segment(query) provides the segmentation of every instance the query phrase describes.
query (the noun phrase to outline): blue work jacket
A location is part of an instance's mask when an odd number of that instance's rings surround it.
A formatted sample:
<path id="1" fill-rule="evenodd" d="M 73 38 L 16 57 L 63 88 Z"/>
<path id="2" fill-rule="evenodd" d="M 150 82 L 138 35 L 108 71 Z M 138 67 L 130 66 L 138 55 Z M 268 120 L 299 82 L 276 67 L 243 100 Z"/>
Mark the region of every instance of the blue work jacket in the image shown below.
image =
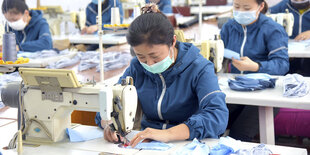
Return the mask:
<path id="1" fill-rule="evenodd" d="M 199 49 L 190 43 L 177 42 L 178 54 L 175 64 L 172 67 L 160 74 L 154 74 L 144 69 L 136 57 L 132 60 L 130 65 L 126 70 L 122 78 L 129 76 L 133 77 L 134 81 L 134 85 L 137 89 L 138 99 L 141 105 L 143 113 L 141 124 L 142 130 L 148 127 L 158 129 L 167 129 L 185 122 L 188 127 L 190 132 L 190 139 L 216 138 L 224 132 L 226 128 L 228 120 L 228 110 L 225 101 L 225 95 L 219 88 L 217 77 L 214 71 L 214 66 L 211 62 L 207 60 L 199 53 Z M 100 124 L 100 116 L 97 114 L 96 121 L 99 126 Z"/>
<path id="2" fill-rule="evenodd" d="M 172 10 L 171 0 L 160 0 L 159 4 L 158 2 L 157 4 L 160 11 L 164 13 L 170 13 L 174 12 Z M 150 0 L 147 0 L 144 2 L 149 3 L 150 3 Z"/>
<path id="3" fill-rule="evenodd" d="M 44 50 L 48 50 L 53 48 L 52 38 L 51 35 L 47 21 L 42 17 L 43 15 L 41 11 L 35 10 L 31 10 L 29 11 L 30 13 L 31 19 L 29 23 L 25 28 L 24 30 L 18 31 L 14 30 L 11 28 L 8 29 L 16 34 L 16 42 L 19 47 L 20 51 L 35 52 Z"/>
<path id="4" fill-rule="evenodd" d="M 93 3 L 91 3 L 87 6 L 86 11 L 86 26 L 96 25 L 96 18 L 98 14 L 98 5 Z M 102 10 L 102 23 L 104 27 L 104 24 L 111 24 L 111 8 L 114 7 L 114 0 L 107 0 L 103 3 Z M 118 0 L 116 0 L 116 6 L 118 7 L 120 11 L 121 22 L 122 24 L 123 18 L 123 11 L 121 2 Z"/>
<path id="5" fill-rule="evenodd" d="M 291 4 L 290 0 L 284 0 L 279 3 L 271 8 L 270 7 L 270 12 L 273 13 L 285 13 L 287 8 L 291 14 L 292 13 L 294 16 L 294 22 L 293 33 L 291 37 L 289 38 L 293 39 L 297 36 L 302 32 L 304 32 L 310 30 L 310 8 L 302 14 L 299 13 L 299 10 L 294 8 Z"/>
<path id="6" fill-rule="evenodd" d="M 252 60 L 260 64 L 259 73 L 265 73 L 273 75 L 283 75 L 287 73 L 289 69 L 288 44 L 288 36 L 283 27 L 279 24 L 275 22 L 270 18 L 265 16 L 264 14 L 260 14 L 256 22 L 250 25 L 244 27 L 238 23 L 233 19 L 224 24 L 221 31 L 221 37 L 224 43 L 225 48 L 232 50 L 240 54 L 241 57 L 247 56 Z M 231 64 L 231 73 L 240 73 L 240 71 Z M 243 73 L 249 73 L 248 71 Z"/>

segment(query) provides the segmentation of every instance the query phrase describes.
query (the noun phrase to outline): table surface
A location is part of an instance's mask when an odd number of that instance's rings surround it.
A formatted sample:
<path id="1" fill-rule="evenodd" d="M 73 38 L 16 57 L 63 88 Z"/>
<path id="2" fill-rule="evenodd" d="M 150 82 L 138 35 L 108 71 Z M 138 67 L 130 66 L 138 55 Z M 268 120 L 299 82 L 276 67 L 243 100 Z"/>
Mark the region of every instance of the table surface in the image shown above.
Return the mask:
<path id="1" fill-rule="evenodd" d="M 76 34 L 74 35 L 67 35 L 53 36 L 52 39 L 55 40 L 60 40 L 69 39 L 70 43 L 77 44 L 99 44 L 99 39 L 98 35 L 84 35 Z M 121 34 L 104 34 L 102 38 L 103 44 L 107 44 L 114 45 L 123 44 L 127 42 L 125 34 L 119 35 Z"/>
<path id="2" fill-rule="evenodd" d="M 91 141 L 73 143 L 67 142 L 48 144 L 41 145 L 37 147 L 30 147 L 24 145 L 23 150 L 23 155 L 44 154 L 59 154 L 61 155 L 86 154 L 86 153 L 90 155 L 94 154 L 98 154 L 101 152 L 119 154 L 170 154 L 181 148 L 191 141 L 183 141 L 171 142 L 174 146 L 170 149 L 166 151 L 142 150 L 128 149 L 118 148 L 117 144 L 109 143 L 100 137 L 99 139 L 89 140 Z M 16 154 L 16 150 L 2 150 L 3 146 L 6 146 L 16 131 L 17 123 L 12 123 L 0 128 L 1 140 L 0 145 L 1 149 L 0 149 L 2 153 L 6 155 L 9 154 Z M 307 155 L 307 149 L 289 147 L 270 145 L 265 145 L 274 153 L 284 155 Z M 214 147 L 218 142 L 218 139 L 206 139 L 202 141 L 210 147 Z M 257 143 L 252 143 L 242 142 L 240 148 L 245 149 L 249 149 L 258 145 Z"/>
<path id="3" fill-rule="evenodd" d="M 310 93 L 303 97 L 293 98 L 284 97 L 283 94 L 283 84 L 282 80 L 285 76 L 278 76 L 278 81 L 277 79 L 275 88 L 272 88 L 261 90 L 249 92 L 236 91 L 232 90 L 229 88 L 227 80 L 239 74 L 229 74 L 223 73 L 225 74 L 218 74 L 219 82 L 221 90 L 226 94 L 226 101 L 227 103 L 236 104 L 253 105 L 257 106 L 274 107 L 288 108 L 301 109 L 306 109 L 310 110 Z M 310 77 L 305 77 L 305 79 L 308 83 L 309 85 L 310 81 Z"/>
<path id="4" fill-rule="evenodd" d="M 233 7 L 230 5 L 221 5 L 219 6 L 202 6 L 202 14 L 217 14 L 227 12 L 231 10 L 232 10 Z M 191 6 L 190 9 L 190 13 L 193 14 L 199 14 L 199 6 Z"/>

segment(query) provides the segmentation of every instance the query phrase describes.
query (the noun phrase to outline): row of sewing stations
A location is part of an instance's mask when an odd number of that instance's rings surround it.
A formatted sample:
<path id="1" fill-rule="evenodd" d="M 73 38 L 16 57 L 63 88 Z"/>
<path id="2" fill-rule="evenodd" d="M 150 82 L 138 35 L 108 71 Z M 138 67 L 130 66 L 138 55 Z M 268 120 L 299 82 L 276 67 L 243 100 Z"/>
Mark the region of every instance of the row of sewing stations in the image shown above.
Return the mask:
<path id="1" fill-rule="evenodd" d="M 81 101 L 71 103 L 63 112 L 59 104 L 60 114 L 55 115 L 55 124 L 49 124 L 50 120 L 42 119 L 33 119 L 46 122 L 47 130 L 50 130 L 53 138 L 52 142 L 38 141 L 34 144 L 20 144 L 24 137 L 15 134 L 20 126 L 18 105 L 14 108 L 4 107 L 0 111 L 1 154 L 14 154 L 18 152 L 24 154 L 69 154 L 163 154 L 181 154 L 191 141 L 172 141 L 164 150 L 148 149 L 130 149 L 120 148 L 118 144 L 108 143 L 102 136 L 103 131 L 95 123 L 96 112 L 107 113 L 110 101 L 110 92 L 119 93 L 119 89 L 123 89 L 130 84 L 130 79 L 126 79 L 126 83 L 118 87 L 113 87 L 130 63 L 130 47 L 127 43 L 125 33 L 111 33 L 94 35 L 68 34 L 57 34 L 53 36 L 53 42 L 68 42 L 69 47 L 79 48 L 78 44 L 109 45 L 108 48 L 103 49 L 103 55 L 108 63 L 114 63 L 110 60 L 120 56 L 125 61 L 120 65 L 115 64 L 111 65 L 101 66 L 99 62 L 92 64 L 100 58 L 100 52 L 93 52 L 91 56 L 96 59 L 83 60 L 86 54 L 77 50 L 64 50 L 49 57 L 36 59 L 28 58 L 27 63 L 17 64 L 4 64 L 0 65 L 1 72 L 9 74 L 17 70 L 26 85 L 41 88 L 37 90 L 29 90 L 24 93 L 24 104 L 31 103 L 37 108 L 26 107 L 29 116 L 46 115 L 51 111 L 56 111 L 56 109 L 43 110 L 52 106 L 40 106 L 41 98 L 50 99 L 49 103 L 57 103 L 60 97 L 62 103 L 68 100 L 66 96 L 68 92 L 76 95 Z M 275 145 L 274 120 L 273 108 L 289 108 L 310 110 L 310 95 L 298 98 L 288 98 L 283 96 L 283 76 L 278 76 L 275 88 L 252 92 L 234 91 L 229 88 L 227 80 L 235 77 L 235 74 L 222 73 L 224 47 L 218 36 L 220 30 L 216 19 L 231 12 L 232 5 L 216 6 L 200 6 L 195 5 L 191 7 L 179 7 L 178 14 L 182 8 L 182 13 L 188 15 L 180 17 L 173 15 L 167 15 L 175 28 L 175 33 L 179 41 L 186 42 L 192 42 L 200 48 L 203 56 L 211 59 L 215 66 L 221 90 L 226 94 L 226 103 L 232 104 L 259 106 L 259 130 L 260 142 L 267 145 L 261 146 L 257 143 L 242 142 L 229 139 L 206 139 L 200 140 L 210 148 L 222 146 L 219 142 L 228 146 L 239 145 L 235 148 L 250 149 L 259 147 L 268 148 L 275 154 L 307 154 L 307 149 Z M 290 41 L 288 51 L 290 58 L 310 58 L 310 49 L 306 47 L 304 43 Z M 56 89 L 52 86 L 47 86 L 45 82 L 54 84 L 52 79 L 56 79 L 56 84 L 64 91 L 52 100 L 49 95 L 44 96 L 43 90 L 50 89 Z M 79 135 L 70 135 L 72 139 L 77 138 L 76 141 L 64 137 L 64 128 L 71 126 Z M 38 127 L 32 127 L 28 132 L 28 137 L 35 137 L 39 131 Z M 104 112 L 98 107 L 98 103 L 88 105 L 88 100 L 96 102 L 105 102 Z M 12 143 L 16 143 L 14 148 L 7 150 L 2 148 Z M 205 154 L 203 146 L 199 144 L 196 151 Z M 132 119 L 132 115 L 123 117 L 125 122 Z M 121 124 L 132 128 L 132 121 L 128 124 L 122 122 Z M 128 133 L 128 137 L 133 137 L 136 131 Z M 127 95 L 128 99 L 136 101 L 135 97 Z M 103 92 L 96 87 L 103 87 L 107 90 Z M 126 93 L 130 95 L 137 95 L 130 90 Z M 91 94 L 100 99 L 90 99 Z M 42 69 L 42 68 L 57 68 L 56 70 Z M 310 83 L 310 78 L 305 77 L 306 82 Z M 20 82 L 21 78 L 17 76 L 16 81 Z M 41 132 L 39 136 L 48 137 Z M 118 125 L 115 118 L 113 123 Z M 199 17 L 206 20 L 199 21 Z M 46 51 L 46 55 L 53 54 Z M 72 123 L 67 124 L 69 118 Z M 71 63 L 65 64 L 70 59 Z M 100 72 L 104 68 L 104 74 Z M 104 79 L 105 83 L 99 83 Z M 82 101 L 85 105 L 79 105 Z M 15 141 L 9 141 L 15 137 Z M 196 152 L 188 152 L 193 155 Z M 198 40 L 205 40 L 204 43 Z M 202 18 L 202 14 L 207 15 Z M 127 7 L 131 8 L 129 3 Z M 80 87 L 83 89 L 76 90 Z M 121 105 L 127 107 L 129 105 Z M 202 147 L 200 151 L 198 147 Z"/>

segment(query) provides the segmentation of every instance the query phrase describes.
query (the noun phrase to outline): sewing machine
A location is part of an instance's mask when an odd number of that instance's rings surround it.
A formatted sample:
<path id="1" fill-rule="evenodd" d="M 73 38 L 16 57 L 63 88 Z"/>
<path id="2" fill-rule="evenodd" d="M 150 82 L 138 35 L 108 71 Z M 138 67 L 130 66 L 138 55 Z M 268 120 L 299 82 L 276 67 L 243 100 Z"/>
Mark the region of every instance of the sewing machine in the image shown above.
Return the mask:
<path id="1" fill-rule="evenodd" d="M 64 29 L 65 34 L 68 34 L 69 32 L 68 23 L 71 22 L 74 24 L 75 24 L 76 28 L 80 29 L 80 30 L 85 26 L 86 20 L 86 16 L 85 11 L 81 10 L 82 11 L 72 12 L 67 12 L 69 11 L 64 12 L 61 6 L 39 6 L 39 7 L 35 9 L 42 10 L 44 14 L 43 16 L 47 21 L 50 27 L 51 33 L 54 35 L 60 35 L 61 33 L 61 25 L 64 21 L 65 26 L 64 24 L 65 31 Z"/>
<path id="2" fill-rule="evenodd" d="M 290 36 L 291 36 L 293 31 L 294 21 L 294 17 L 292 13 L 289 13 L 288 9 L 287 11 L 286 9 L 286 13 L 269 14 L 266 15 L 271 18 L 278 23 L 283 26 L 286 31 L 289 37 Z"/>
<path id="3" fill-rule="evenodd" d="M 2 100 L 5 105 L 13 107 L 20 104 L 15 101 L 20 98 L 23 115 L 25 119 L 22 131 L 26 138 L 26 141 L 35 143 L 50 142 L 59 142 L 67 139 L 66 128 L 71 128 L 71 113 L 75 110 L 100 112 L 102 120 L 111 120 L 114 122 L 110 126 L 119 134 L 124 137 L 130 132 L 133 128 L 137 105 L 137 93 L 131 77 L 122 80 L 122 84 L 118 84 L 111 86 L 109 86 L 103 83 L 80 83 L 72 70 L 50 69 L 20 68 L 19 71 L 25 85 L 12 86 L 8 85 L 2 92 Z M 21 86 L 20 89 L 15 90 Z"/>
<path id="4" fill-rule="evenodd" d="M 222 68 L 222 65 L 224 57 L 224 44 L 222 40 L 221 40 L 219 36 L 215 36 L 214 40 L 206 40 L 199 42 L 193 42 L 195 41 L 185 39 L 184 34 L 182 30 L 175 30 L 175 34 L 177 38 L 178 41 L 185 42 L 189 42 L 194 44 L 194 45 L 200 49 L 200 52 L 202 56 L 208 60 L 209 60 L 214 63 L 215 70 L 216 72 L 220 72 Z"/>

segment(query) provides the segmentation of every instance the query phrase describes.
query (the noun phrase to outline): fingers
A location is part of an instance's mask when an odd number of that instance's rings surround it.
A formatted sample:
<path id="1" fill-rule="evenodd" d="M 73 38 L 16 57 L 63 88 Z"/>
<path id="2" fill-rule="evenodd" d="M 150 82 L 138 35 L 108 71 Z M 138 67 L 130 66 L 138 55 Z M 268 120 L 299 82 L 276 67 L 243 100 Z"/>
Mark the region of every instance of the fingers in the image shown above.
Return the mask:
<path id="1" fill-rule="evenodd" d="M 293 40 L 298 41 L 306 40 L 308 38 L 302 33 L 300 34 Z"/>
<path id="2" fill-rule="evenodd" d="M 104 139 L 110 142 L 118 142 L 118 138 L 116 132 L 110 131 L 112 130 L 108 127 L 107 126 L 104 130 Z"/>
<path id="3" fill-rule="evenodd" d="M 136 134 L 134 138 L 130 141 L 130 146 L 134 148 L 138 143 L 146 139 L 152 139 L 151 137 L 152 133 L 151 135 L 151 129 L 147 128 L 145 130 L 140 132 L 141 133 Z"/>

